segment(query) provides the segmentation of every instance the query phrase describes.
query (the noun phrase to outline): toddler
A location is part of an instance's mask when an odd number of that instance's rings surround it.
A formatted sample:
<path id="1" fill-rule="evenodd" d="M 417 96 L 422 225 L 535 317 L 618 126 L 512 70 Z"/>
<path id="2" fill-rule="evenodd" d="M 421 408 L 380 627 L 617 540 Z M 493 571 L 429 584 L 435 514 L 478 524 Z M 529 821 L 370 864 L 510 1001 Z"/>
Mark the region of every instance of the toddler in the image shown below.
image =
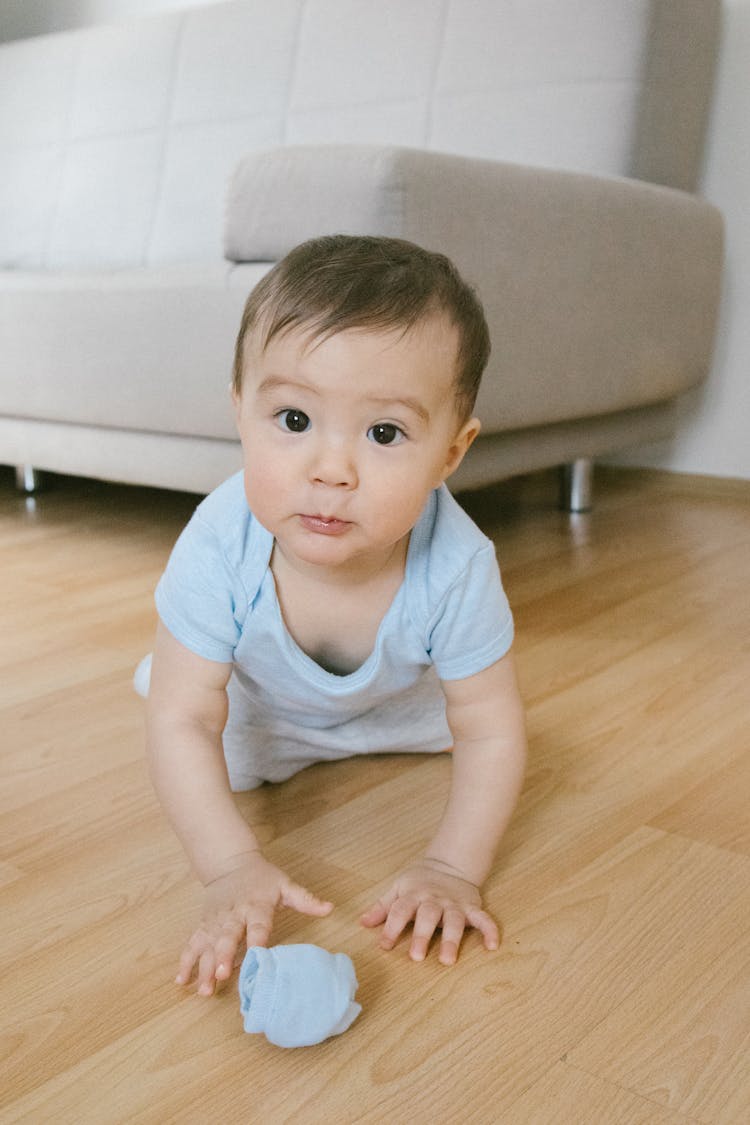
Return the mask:
<path id="1" fill-rule="evenodd" d="M 499 946 L 498 926 L 482 906 L 480 890 L 520 791 L 525 759 L 524 720 L 510 651 L 514 627 L 491 543 L 456 503 L 444 485 L 480 431 L 472 410 L 490 346 L 482 305 L 448 259 L 401 240 L 336 235 L 303 243 L 276 265 L 249 295 L 237 342 L 232 391 L 245 468 L 203 500 L 177 542 L 155 595 L 159 617 L 147 708 L 147 742 L 151 773 L 158 796 L 205 889 L 204 915 L 181 955 L 177 981 L 185 985 L 196 971 L 199 994 L 208 995 L 231 974 L 241 948 L 268 944 L 278 906 L 321 917 L 334 908 L 266 859 L 231 792 L 283 780 L 313 762 L 387 751 L 452 751 L 452 779 L 444 813 L 428 846 L 360 918 L 365 927 L 383 926 L 379 945 L 391 950 L 411 923 L 410 957 L 421 962 L 437 929 L 441 963 L 453 964 L 466 926 L 478 928 L 488 950 Z"/>

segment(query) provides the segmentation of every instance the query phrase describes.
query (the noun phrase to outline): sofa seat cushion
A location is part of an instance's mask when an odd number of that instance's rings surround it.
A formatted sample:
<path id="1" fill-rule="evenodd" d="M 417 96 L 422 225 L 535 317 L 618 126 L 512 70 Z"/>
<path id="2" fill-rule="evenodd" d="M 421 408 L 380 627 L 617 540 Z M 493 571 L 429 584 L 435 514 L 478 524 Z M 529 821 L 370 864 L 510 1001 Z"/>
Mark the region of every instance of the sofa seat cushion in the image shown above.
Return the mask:
<path id="1" fill-rule="evenodd" d="M 229 395 L 234 344 L 246 295 L 271 265 L 263 263 L 234 267 L 225 263 L 106 272 L 0 271 L 0 353 L 3 357 L 3 414 L 21 418 L 223 439 L 236 437 Z"/>

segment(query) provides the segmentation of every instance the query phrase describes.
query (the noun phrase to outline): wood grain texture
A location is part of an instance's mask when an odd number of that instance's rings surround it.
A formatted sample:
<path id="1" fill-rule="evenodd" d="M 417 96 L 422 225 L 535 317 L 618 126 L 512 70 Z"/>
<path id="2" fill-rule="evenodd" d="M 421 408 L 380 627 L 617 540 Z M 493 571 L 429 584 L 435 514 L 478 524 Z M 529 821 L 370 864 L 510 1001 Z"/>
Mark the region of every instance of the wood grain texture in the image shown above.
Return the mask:
<path id="1" fill-rule="evenodd" d="M 517 656 L 530 729 L 530 765 L 521 801 L 486 889 L 487 904 L 503 923 L 503 945 L 491 955 L 469 934 L 455 969 L 409 962 L 404 943 L 384 954 L 356 918 L 395 869 L 424 844 L 442 808 L 451 767 L 449 757 L 387 756 L 313 767 L 289 781 L 238 798 L 272 858 L 337 906 L 326 920 L 280 915 L 275 942 L 309 941 L 350 954 L 357 969 L 363 1013 L 347 1034 L 317 1047 L 285 1052 L 243 1032 L 234 980 L 209 1002 L 173 985 L 177 954 L 199 908 L 200 892 L 150 790 L 143 758 L 142 705 L 129 686 L 134 666 L 149 646 L 155 622 L 151 591 L 196 497 L 61 479 L 29 503 L 14 491 L 11 471 L 0 470 L 0 968 L 0 1121 L 39 1123 L 294 1123 L 405 1122 L 527 1125 L 744 1125 L 750 1118 L 750 485 L 621 470 L 600 471 L 594 512 L 573 518 L 556 510 L 553 478 L 543 473 L 461 499 L 495 543 L 517 622 Z"/>

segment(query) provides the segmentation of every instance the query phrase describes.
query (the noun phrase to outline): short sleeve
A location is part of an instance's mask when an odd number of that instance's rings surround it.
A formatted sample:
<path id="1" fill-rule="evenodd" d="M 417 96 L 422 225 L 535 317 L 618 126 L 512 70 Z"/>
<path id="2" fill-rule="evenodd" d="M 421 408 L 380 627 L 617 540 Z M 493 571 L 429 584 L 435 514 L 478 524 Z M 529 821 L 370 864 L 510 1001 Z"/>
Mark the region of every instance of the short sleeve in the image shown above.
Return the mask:
<path id="1" fill-rule="evenodd" d="M 512 614 L 503 587 L 493 545 L 488 543 L 475 553 L 462 573 L 445 594 L 430 624 L 428 637 L 429 653 L 441 680 L 463 679 L 487 668 L 507 653 L 513 643 L 514 629 Z"/>
<path id="2" fill-rule="evenodd" d="M 247 610 L 247 598 L 236 570 L 228 562 L 216 532 L 196 513 L 179 537 L 156 590 L 155 599 L 159 616 L 171 634 L 183 645 L 198 655 L 217 662 L 232 662 Z"/>

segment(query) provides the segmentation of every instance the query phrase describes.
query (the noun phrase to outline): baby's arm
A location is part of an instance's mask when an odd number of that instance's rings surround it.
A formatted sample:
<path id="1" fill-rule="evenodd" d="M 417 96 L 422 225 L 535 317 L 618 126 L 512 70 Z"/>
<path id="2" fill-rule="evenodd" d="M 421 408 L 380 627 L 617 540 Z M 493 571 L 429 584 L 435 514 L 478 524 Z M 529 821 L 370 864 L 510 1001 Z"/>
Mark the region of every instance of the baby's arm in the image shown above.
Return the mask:
<path id="1" fill-rule="evenodd" d="M 446 809 L 423 859 L 401 874 L 386 894 L 362 916 L 363 925 L 374 926 L 385 922 L 380 945 L 390 950 L 411 921 L 414 925 L 409 955 L 415 960 L 423 960 L 436 928 L 443 928 L 439 959 L 446 964 L 454 964 L 465 926 L 473 926 L 481 931 L 487 948 L 497 948 L 499 936 L 495 921 L 482 909 L 480 886 L 490 872 L 496 850 L 513 812 L 522 785 L 526 752 L 525 724 L 512 655 L 508 654 L 489 668 L 467 679 L 443 682 L 449 726 L 454 737 L 452 782 Z"/>
<path id="2" fill-rule="evenodd" d="M 230 977 L 240 944 L 265 945 L 270 936 L 275 908 L 282 904 L 308 914 L 324 915 L 333 907 L 302 888 L 262 856 L 256 837 L 239 812 L 232 795 L 223 754 L 222 735 L 228 714 L 227 685 L 233 665 L 206 660 L 182 646 L 160 622 L 155 645 L 147 714 L 147 747 L 152 780 L 160 800 L 196 872 L 206 889 L 203 918 L 182 954 L 177 982 L 187 983 L 197 965 L 199 991 L 205 995 L 213 994 L 215 982 Z"/>

